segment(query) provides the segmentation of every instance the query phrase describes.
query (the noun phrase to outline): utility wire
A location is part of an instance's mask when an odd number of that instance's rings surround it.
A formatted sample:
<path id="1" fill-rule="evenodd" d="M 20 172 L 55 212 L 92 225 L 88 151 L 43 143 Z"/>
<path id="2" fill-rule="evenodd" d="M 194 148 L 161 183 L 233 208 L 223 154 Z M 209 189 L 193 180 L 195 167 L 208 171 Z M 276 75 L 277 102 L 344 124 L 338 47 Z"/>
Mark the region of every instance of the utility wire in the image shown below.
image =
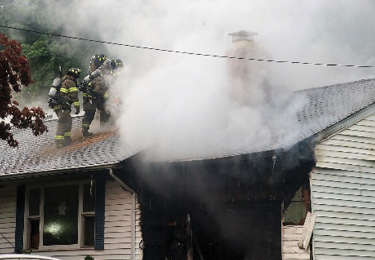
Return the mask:
<path id="1" fill-rule="evenodd" d="M 230 56 L 225 55 L 209 54 L 199 53 L 193 52 L 165 49 L 136 45 L 99 40 L 85 38 L 81 37 L 64 35 L 55 33 L 42 32 L 28 29 L 13 27 L 0 24 L 0 27 L 15 30 L 39 34 L 76 40 L 86 41 L 91 42 L 103 44 L 122 46 L 132 48 L 150 50 L 165 52 L 180 54 L 192 55 L 199 56 L 217 58 L 244 60 L 261 62 L 274 63 L 296 64 L 316 66 L 339 67 L 365 68 L 375 68 L 375 65 L 363 65 L 347 64 L 325 63 L 316 63 L 296 61 L 278 60 L 257 58 L 253 58 Z"/>

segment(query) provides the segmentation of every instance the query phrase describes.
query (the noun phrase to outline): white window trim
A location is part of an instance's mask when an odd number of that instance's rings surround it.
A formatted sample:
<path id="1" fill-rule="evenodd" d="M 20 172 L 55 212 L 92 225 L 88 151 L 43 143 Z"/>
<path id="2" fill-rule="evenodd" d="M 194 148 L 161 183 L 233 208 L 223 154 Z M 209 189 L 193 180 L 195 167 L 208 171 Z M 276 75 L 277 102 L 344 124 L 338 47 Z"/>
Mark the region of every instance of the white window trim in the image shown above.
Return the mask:
<path id="1" fill-rule="evenodd" d="M 94 248 L 94 246 L 84 246 L 83 225 L 83 216 L 95 216 L 95 211 L 89 212 L 83 212 L 83 204 L 84 184 L 90 184 L 90 181 L 82 181 L 80 182 L 66 182 L 49 184 L 37 185 L 27 185 L 26 190 L 25 202 L 24 225 L 24 236 L 23 234 L 24 242 L 24 249 L 28 249 L 30 242 L 30 232 L 29 219 L 33 219 L 29 217 L 29 199 L 30 189 L 34 189 L 39 188 L 40 190 L 39 229 L 39 249 L 33 249 L 33 251 L 44 251 L 67 250 L 75 250 L 83 248 L 88 249 Z M 44 214 L 44 188 L 48 187 L 59 186 L 67 186 L 70 185 L 79 185 L 78 217 L 78 230 L 77 228 L 78 236 L 78 243 L 69 245 L 51 245 L 47 246 L 43 245 Z"/>

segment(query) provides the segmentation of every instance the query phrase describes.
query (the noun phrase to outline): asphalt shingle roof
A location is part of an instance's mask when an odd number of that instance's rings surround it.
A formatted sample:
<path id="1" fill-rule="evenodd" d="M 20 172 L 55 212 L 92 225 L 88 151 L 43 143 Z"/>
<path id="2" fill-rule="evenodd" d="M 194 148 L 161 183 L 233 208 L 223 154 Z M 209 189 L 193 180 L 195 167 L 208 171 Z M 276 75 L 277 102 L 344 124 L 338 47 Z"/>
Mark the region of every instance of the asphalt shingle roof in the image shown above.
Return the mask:
<path id="1" fill-rule="evenodd" d="M 375 79 L 368 79 L 352 82 L 339 84 L 293 92 L 279 100 L 274 100 L 273 108 L 263 112 L 263 116 L 266 120 L 260 131 L 267 132 L 267 135 L 260 135 L 248 140 L 233 145 L 229 142 L 221 144 L 214 148 L 210 147 L 204 151 L 194 151 L 189 154 L 177 155 L 173 158 L 168 158 L 155 156 L 153 151 L 146 152 L 149 161 L 183 161 L 200 160 L 214 158 L 220 158 L 244 154 L 281 149 L 287 149 L 295 144 L 320 132 L 334 125 L 374 103 L 375 103 Z"/>
<path id="2" fill-rule="evenodd" d="M 295 93 L 295 97 L 304 96 L 307 101 L 303 108 L 297 112 L 298 120 L 302 129 L 300 138 L 294 141 L 299 141 L 318 133 L 369 106 L 375 102 L 375 79 L 367 79 L 353 82 L 311 89 L 298 92 Z"/>
<path id="3" fill-rule="evenodd" d="M 294 92 L 285 103 L 288 104 L 280 114 L 286 113 L 292 119 L 281 127 L 285 129 L 280 129 L 280 125 L 276 124 L 272 127 L 273 140 L 268 147 L 257 147 L 256 150 L 261 151 L 268 150 L 285 149 L 305 139 L 313 136 L 349 117 L 357 113 L 375 102 L 375 79 L 367 79 L 353 82 L 332 85 L 323 87 L 308 89 L 301 91 Z M 250 148 L 247 152 L 255 151 Z"/>
<path id="4" fill-rule="evenodd" d="M 30 130 L 14 130 L 14 138 L 20 142 L 18 148 L 9 147 L 5 141 L 0 142 L 1 155 L 0 158 L 0 176 L 8 176 L 16 174 L 29 173 L 36 173 L 72 169 L 76 169 L 111 166 L 118 163 L 130 156 L 122 145 L 115 131 L 95 134 L 94 136 L 87 138 L 82 138 L 80 130 L 82 117 L 73 117 L 72 144 L 63 148 L 57 149 L 54 143 L 54 139 L 57 123 L 57 119 L 46 120 L 45 123 L 48 128 L 48 132 L 36 137 L 32 134 Z"/>
<path id="5" fill-rule="evenodd" d="M 286 148 L 318 133 L 367 107 L 375 102 L 375 79 L 364 80 L 295 92 L 284 103 L 283 110 L 273 114 L 275 118 L 283 114 L 293 118 L 281 126 L 277 124 L 272 124 L 272 117 L 270 121 L 269 128 L 272 133 L 268 142 L 261 142 L 243 146 L 237 149 L 227 149 L 223 143 L 222 148 L 208 154 L 192 156 L 188 160 L 197 160 L 220 157 Z M 74 142 L 65 148 L 57 149 L 54 144 L 54 137 L 57 124 L 57 120 L 50 120 L 46 121 L 49 132 L 37 137 L 33 136 L 30 130 L 14 130 L 14 136 L 19 142 L 19 148 L 10 148 L 5 141 L 0 141 L 0 178 L 20 174 L 82 169 L 97 167 L 108 167 L 124 160 L 133 155 L 121 141 L 116 131 L 101 133 L 89 138 L 83 138 L 80 133 L 81 117 L 74 117 L 72 136 Z"/>

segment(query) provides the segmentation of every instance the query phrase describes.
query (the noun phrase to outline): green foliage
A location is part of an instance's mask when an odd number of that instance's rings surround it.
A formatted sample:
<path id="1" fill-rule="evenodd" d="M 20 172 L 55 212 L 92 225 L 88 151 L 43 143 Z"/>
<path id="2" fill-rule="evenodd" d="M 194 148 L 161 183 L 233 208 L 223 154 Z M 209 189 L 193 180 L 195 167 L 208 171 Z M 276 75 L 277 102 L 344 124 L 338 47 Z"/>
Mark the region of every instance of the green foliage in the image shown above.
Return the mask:
<path id="1" fill-rule="evenodd" d="M 94 260 L 94 258 L 88 255 L 83 259 L 86 260 Z"/>
<path id="2" fill-rule="evenodd" d="M 22 249 L 22 254 L 31 254 L 32 252 L 32 250 L 30 249 L 24 249 L 23 251 Z"/>
<path id="3" fill-rule="evenodd" d="M 24 55 L 28 58 L 30 65 L 32 77 L 34 81 L 27 93 L 30 98 L 46 95 L 51 83 L 55 77 L 58 77 L 60 73 L 63 74 L 71 67 L 80 67 L 84 66 L 84 59 L 79 59 L 79 56 L 75 56 L 76 52 L 70 50 L 72 47 L 69 42 L 59 41 L 53 38 L 45 36 L 41 36 L 32 44 L 24 44 Z M 62 71 L 59 70 L 61 64 Z"/>
<path id="4" fill-rule="evenodd" d="M 29 61 L 33 83 L 24 91 L 20 95 L 20 100 L 24 99 L 29 101 L 38 98 L 42 98 L 46 100 L 49 87 L 55 77 L 59 75 L 59 63 L 62 67 L 62 75 L 71 67 L 79 67 L 82 71 L 82 77 L 87 76 L 89 59 L 92 55 L 98 52 L 106 52 L 100 48 L 104 48 L 104 46 L 99 46 L 89 42 L 78 41 L 65 38 L 22 31 L 1 28 L 9 36 L 21 43 L 23 49 L 23 53 Z M 47 8 L 51 3 L 47 0 L 34 0 L 30 1 L 18 0 L 0 0 L 0 6 L 4 7 L 0 11 L 0 17 L 1 23 L 8 26 L 26 29 L 41 32 L 50 32 L 56 34 L 67 34 L 62 28 L 54 28 L 52 20 L 56 15 L 60 7 L 69 5 L 72 2 L 67 0 L 56 2 L 56 8 L 51 10 Z"/>

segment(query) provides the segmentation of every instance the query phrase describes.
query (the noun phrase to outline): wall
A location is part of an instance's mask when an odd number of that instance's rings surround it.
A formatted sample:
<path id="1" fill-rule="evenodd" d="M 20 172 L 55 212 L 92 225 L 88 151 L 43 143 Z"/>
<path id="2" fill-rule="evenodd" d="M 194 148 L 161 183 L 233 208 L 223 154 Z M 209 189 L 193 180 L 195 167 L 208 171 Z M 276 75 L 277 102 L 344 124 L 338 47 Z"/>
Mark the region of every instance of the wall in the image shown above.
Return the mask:
<path id="1" fill-rule="evenodd" d="M 375 116 L 373 115 L 360 121 L 317 145 L 316 150 L 317 167 L 311 173 L 312 210 L 317 214 L 313 237 L 313 251 L 315 260 L 326 259 L 375 259 L 375 151 Z"/>
<path id="2" fill-rule="evenodd" d="M 303 225 L 288 225 L 282 227 L 282 259 L 285 260 L 309 260 L 310 258 L 310 250 L 305 251 L 304 249 L 299 248 L 298 243 L 302 235 Z"/>
<path id="3" fill-rule="evenodd" d="M 105 232 L 105 250 L 101 251 L 97 251 L 90 249 L 70 250 L 66 250 L 46 252 L 36 252 L 34 253 L 49 256 L 53 256 L 65 260 L 83 260 L 86 255 L 90 255 L 96 260 L 130 260 L 132 252 L 131 247 L 132 228 L 131 230 L 132 204 L 135 198 L 128 192 L 123 190 L 118 183 L 111 181 L 106 181 Z M 15 230 L 16 223 L 15 219 L 16 213 L 16 188 L 9 188 L 5 189 L 0 189 L 0 234 L 0 253 L 13 253 L 13 248 L 1 235 L 2 234 L 14 244 Z M 140 220 L 139 203 L 135 202 L 136 211 L 134 216 L 136 225 L 135 232 L 135 260 L 142 260 L 142 250 L 138 248 L 141 241 L 141 234 L 139 220 Z"/>
<path id="4" fill-rule="evenodd" d="M 14 244 L 15 237 L 16 217 L 16 186 L 11 188 L 0 188 L 0 254 L 9 253 L 13 253 L 14 251 L 13 247 L 10 243 Z"/>
<path id="5" fill-rule="evenodd" d="M 43 255 L 52 255 L 63 260 L 83 260 L 86 255 L 90 255 L 96 260 L 131 260 L 131 213 L 133 200 L 133 196 L 128 192 L 123 190 L 117 182 L 113 181 L 106 181 L 105 230 L 105 243 L 103 251 L 97 251 L 90 249 L 82 249 L 78 251 L 64 251 L 49 253 L 43 253 Z M 141 234 L 139 222 L 140 217 L 139 212 L 139 206 L 136 202 L 136 227 L 135 231 L 136 237 L 135 252 L 136 260 L 142 259 L 142 253 L 139 248 L 139 244 L 141 241 Z"/>

